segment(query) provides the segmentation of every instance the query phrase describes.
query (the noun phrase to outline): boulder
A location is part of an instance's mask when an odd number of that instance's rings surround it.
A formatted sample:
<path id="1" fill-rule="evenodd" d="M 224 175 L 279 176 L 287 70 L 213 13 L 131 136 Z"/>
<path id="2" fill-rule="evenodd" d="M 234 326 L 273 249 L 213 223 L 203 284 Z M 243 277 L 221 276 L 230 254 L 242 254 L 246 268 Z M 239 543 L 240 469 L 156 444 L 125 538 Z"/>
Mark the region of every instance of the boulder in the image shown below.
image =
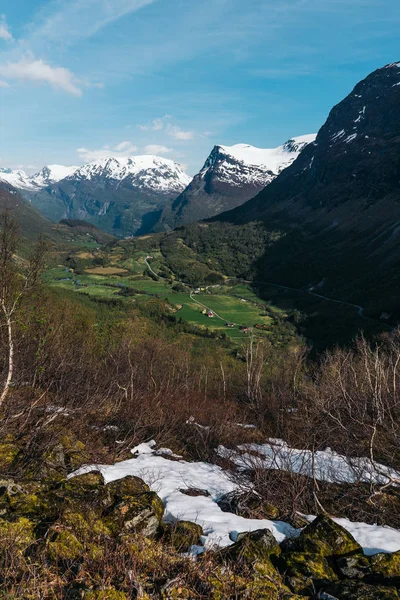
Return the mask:
<path id="1" fill-rule="evenodd" d="M 165 539 L 169 541 L 175 550 L 179 552 L 187 552 L 190 548 L 192 546 L 200 543 L 200 538 L 204 533 L 201 526 L 192 522 L 186 521 L 179 521 L 171 525 L 166 532 Z"/>
<path id="2" fill-rule="evenodd" d="M 322 588 L 317 596 L 318 600 L 399 600 L 399 596 L 397 590 L 393 587 L 375 586 L 353 581 L 344 581 L 342 582 L 330 584 Z"/>
<path id="3" fill-rule="evenodd" d="M 301 594 L 308 593 L 312 594 L 315 589 L 325 582 L 337 581 L 338 577 L 330 566 L 325 557 L 320 554 L 316 554 L 297 552 L 290 552 L 281 555 L 279 562 L 280 573 L 284 574 L 285 581 L 293 592 Z"/>
<path id="4" fill-rule="evenodd" d="M 325 557 L 335 557 L 353 554 L 362 552 L 362 548 L 348 531 L 336 523 L 326 515 L 319 515 L 315 520 L 304 529 L 298 537 L 286 539 L 283 544 L 284 551 L 291 551 L 315 554 L 320 554 Z"/>
<path id="5" fill-rule="evenodd" d="M 389 554 L 383 553 L 376 554 L 371 557 L 371 570 L 374 575 L 378 576 L 384 580 L 392 580 L 399 584 L 400 582 L 400 551 Z"/>
<path id="6" fill-rule="evenodd" d="M 155 536 L 159 528 L 164 512 L 164 507 L 162 501 L 155 492 L 150 491 L 128 496 L 119 501 L 118 500 L 107 510 L 105 522 L 115 534 L 140 533 L 147 537 Z"/>
<path id="7" fill-rule="evenodd" d="M 369 558 L 362 553 L 354 553 L 356 554 L 338 557 L 336 561 L 336 566 L 341 576 L 345 579 L 362 579 L 371 573 L 371 562 Z"/>
<path id="8" fill-rule="evenodd" d="M 234 491 L 223 495 L 218 501 L 219 507 L 225 512 L 231 512 L 246 518 L 257 518 L 270 519 L 274 520 L 279 518 L 279 509 L 272 504 L 264 500 L 260 495 L 253 491 L 244 492 Z"/>
<path id="9" fill-rule="evenodd" d="M 250 564 L 259 561 L 268 561 L 273 556 L 279 556 L 281 550 L 271 531 L 267 529 L 261 529 L 251 532 L 240 533 L 237 538 L 236 542 L 232 545 L 219 551 L 217 556 L 224 560 L 242 561 Z"/>

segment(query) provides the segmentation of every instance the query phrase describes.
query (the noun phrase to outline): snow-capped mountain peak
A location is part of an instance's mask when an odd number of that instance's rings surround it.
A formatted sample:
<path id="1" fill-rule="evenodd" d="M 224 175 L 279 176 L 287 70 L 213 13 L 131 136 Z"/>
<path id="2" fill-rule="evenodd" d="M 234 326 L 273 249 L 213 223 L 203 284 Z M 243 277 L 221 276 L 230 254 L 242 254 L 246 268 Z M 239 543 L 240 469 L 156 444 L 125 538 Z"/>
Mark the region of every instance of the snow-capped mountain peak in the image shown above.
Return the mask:
<path id="1" fill-rule="evenodd" d="M 27 191 L 37 191 L 59 181 L 72 174 L 78 167 L 68 167 L 60 165 L 49 165 L 44 167 L 38 172 L 30 177 L 24 170 L 0 169 L 0 179 L 10 184 L 15 188 Z"/>
<path id="2" fill-rule="evenodd" d="M 187 186 L 191 179 L 183 170 L 179 164 L 172 160 L 152 155 L 141 155 L 123 158 L 109 157 L 100 159 L 85 165 L 76 170 L 68 179 L 87 180 L 102 178 L 108 180 L 121 181 L 125 180 L 130 181 L 136 186 L 143 187 L 156 191 L 180 192 Z"/>
<path id="3" fill-rule="evenodd" d="M 68 167 L 66 166 L 54 164 L 55 165 L 48 165 L 44 166 L 41 170 L 30 178 L 30 181 L 35 185 L 39 187 L 44 187 L 57 182 L 73 174 L 79 167 L 75 166 Z"/>
<path id="4" fill-rule="evenodd" d="M 316 134 L 310 134 L 292 138 L 277 148 L 259 148 L 246 144 L 237 144 L 232 146 L 218 145 L 214 147 L 201 172 L 204 176 L 211 169 L 219 180 L 233 185 L 242 186 L 248 184 L 264 187 L 270 183 L 280 172 L 291 164 L 305 147 L 316 139 Z"/>

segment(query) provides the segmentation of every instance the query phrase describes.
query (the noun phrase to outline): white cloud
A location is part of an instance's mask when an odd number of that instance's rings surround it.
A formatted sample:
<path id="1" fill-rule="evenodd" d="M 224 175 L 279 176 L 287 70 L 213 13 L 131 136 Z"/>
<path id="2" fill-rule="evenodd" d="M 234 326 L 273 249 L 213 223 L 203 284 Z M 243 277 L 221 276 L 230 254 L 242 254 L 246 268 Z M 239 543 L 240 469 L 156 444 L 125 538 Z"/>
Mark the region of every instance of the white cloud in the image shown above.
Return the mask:
<path id="1" fill-rule="evenodd" d="M 30 57 L 26 57 L 17 62 L 5 64 L 0 64 L 0 76 L 7 80 L 12 80 L 27 81 L 41 83 L 47 83 L 55 88 L 63 90 L 70 94 L 77 96 L 81 96 L 82 92 L 79 86 L 79 82 L 70 70 L 62 67 L 53 67 L 41 59 L 34 59 Z"/>
<path id="2" fill-rule="evenodd" d="M 153 119 L 150 123 L 144 124 L 140 124 L 136 126 L 142 131 L 165 131 L 167 135 L 177 140 L 192 140 L 195 136 L 195 132 L 182 130 L 179 126 L 171 124 L 169 121 L 172 117 L 171 115 L 167 114 L 162 117 Z"/>
<path id="3" fill-rule="evenodd" d="M 0 39 L 7 41 L 12 41 L 13 37 L 7 25 L 6 20 L 4 15 L 3 14 L 0 18 Z"/>
<path id="4" fill-rule="evenodd" d="M 84 147 L 78 148 L 77 152 L 81 160 L 86 163 L 109 157 L 121 158 L 128 157 L 135 153 L 139 149 L 129 141 L 124 141 L 114 146 L 106 145 L 99 149 L 88 149 Z"/>
<path id="5" fill-rule="evenodd" d="M 167 120 L 168 121 L 171 117 L 172 116 L 167 114 L 162 117 L 153 119 L 150 123 L 144 124 L 138 124 L 137 127 L 142 131 L 160 131 L 164 129 Z"/>
<path id="6" fill-rule="evenodd" d="M 195 134 L 193 131 L 186 131 L 175 125 L 168 124 L 166 128 L 166 131 L 169 136 L 177 140 L 190 140 L 194 138 Z"/>
<path id="7" fill-rule="evenodd" d="M 9 88 L 10 86 L 7 81 L 1 80 L 0 81 L 0 88 Z"/>
<path id="8" fill-rule="evenodd" d="M 145 146 L 144 150 L 146 154 L 161 155 L 167 154 L 173 151 L 174 150 L 163 145 L 154 144 L 150 144 Z"/>

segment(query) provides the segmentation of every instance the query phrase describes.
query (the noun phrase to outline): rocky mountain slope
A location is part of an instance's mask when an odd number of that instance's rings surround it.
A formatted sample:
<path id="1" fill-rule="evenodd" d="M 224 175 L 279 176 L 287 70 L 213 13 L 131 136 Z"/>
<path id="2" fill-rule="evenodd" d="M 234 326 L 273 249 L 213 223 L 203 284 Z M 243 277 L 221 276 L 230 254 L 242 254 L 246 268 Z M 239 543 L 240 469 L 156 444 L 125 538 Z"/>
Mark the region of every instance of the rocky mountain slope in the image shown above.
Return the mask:
<path id="1" fill-rule="evenodd" d="M 172 204 L 164 209 L 154 229 L 158 231 L 164 230 L 213 216 L 242 204 L 255 195 L 275 179 L 280 172 L 291 164 L 305 147 L 316 138 L 314 134 L 292 138 L 280 147 L 272 149 L 263 149 L 244 144 L 239 144 L 232 146 L 224 146 L 218 145 L 214 147 L 201 170 L 193 179 L 186 189 L 176 198 Z"/>
<path id="2" fill-rule="evenodd" d="M 83 219 L 111 233 L 121 236 L 133 235 L 145 231 L 153 217 L 153 213 L 163 207 L 165 203 L 175 197 L 188 185 L 190 178 L 184 172 L 180 165 L 171 160 L 151 155 L 123 158 L 104 158 L 81 167 L 65 178 L 44 188 L 35 194 L 30 194 L 31 202 L 49 218 L 56 222 L 63 218 L 74 219 Z"/>
<path id="3" fill-rule="evenodd" d="M 36 192 L 42 188 L 57 182 L 73 174 L 78 167 L 68 167 L 60 165 L 47 165 L 34 175 L 30 176 L 25 171 L 21 170 L 6 169 L 4 168 L 0 169 L 0 180 L 4 181 L 16 188 L 24 192 Z"/>
<path id="4" fill-rule="evenodd" d="M 22 247 L 23 251 L 27 251 L 31 249 L 32 244 L 40 235 L 48 240 L 57 244 L 60 248 L 69 246 L 72 243 L 80 242 L 85 243 L 92 241 L 96 243 L 106 243 L 115 239 L 110 235 L 99 230 L 90 224 L 79 221 L 66 221 L 62 223 L 56 224 L 51 221 L 38 212 L 19 192 L 9 184 L 0 180 L 0 212 L 8 209 L 17 221 L 19 226 L 19 231 L 22 241 Z"/>
<path id="5" fill-rule="evenodd" d="M 399 276 L 400 260 L 399 241 L 400 227 L 400 63 L 392 63 L 374 72 L 358 84 L 346 98 L 332 109 L 326 122 L 319 132 L 315 142 L 307 146 L 294 163 L 256 197 L 237 209 L 221 215 L 217 220 L 239 224 L 259 220 L 270 230 L 280 231 L 279 241 L 271 246 L 257 264 L 257 279 L 299 286 L 318 286 L 319 294 L 332 295 L 365 306 L 372 315 L 399 318 L 400 295 Z"/>

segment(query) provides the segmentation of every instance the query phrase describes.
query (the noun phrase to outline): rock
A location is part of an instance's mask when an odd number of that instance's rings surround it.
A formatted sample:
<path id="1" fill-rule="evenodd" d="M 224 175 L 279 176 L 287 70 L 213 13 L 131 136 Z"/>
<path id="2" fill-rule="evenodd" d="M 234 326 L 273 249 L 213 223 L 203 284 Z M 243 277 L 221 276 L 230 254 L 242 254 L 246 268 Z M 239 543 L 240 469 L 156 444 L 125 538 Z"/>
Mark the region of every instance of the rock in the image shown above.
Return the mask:
<path id="1" fill-rule="evenodd" d="M 164 513 L 164 507 L 162 502 L 155 492 L 150 492 L 138 493 L 131 496 L 127 496 L 119 502 L 117 501 L 107 512 L 106 522 L 115 534 L 124 533 L 141 533 L 147 537 L 155 536 L 157 532 Z"/>
<path id="2" fill-rule="evenodd" d="M 14 522 L 11 522 L 0 519 L 0 554 L 4 549 L 8 550 L 10 546 L 19 552 L 23 552 L 35 541 L 34 528 L 34 523 L 26 518 L 22 517 Z"/>
<path id="3" fill-rule="evenodd" d="M 278 508 L 272 504 L 263 500 L 261 496 L 254 491 L 244 492 L 233 491 L 221 497 L 218 502 L 219 507 L 225 512 L 232 512 L 240 516 L 248 518 L 278 519 L 280 514 Z"/>
<path id="4" fill-rule="evenodd" d="M 111 495 L 118 499 L 124 499 L 128 497 L 137 495 L 139 493 L 149 492 L 150 490 L 149 486 L 141 479 L 135 476 L 127 476 L 125 477 L 114 481 L 107 484 L 107 489 Z"/>
<path id="5" fill-rule="evenodd" d="M 339 583 L 329 584 L 321 589 L 317 597 L 320 600 L 399 600 L 399 596 L 397 590 L 393 587 L 375 586 L 353 581 L 344 581 Z"/>
<path id="6" fill-rule="evenodd" d="M 200 538 L 203 534 L 203 530 L 201 526 L 192 522 L 186 521 L 179 521 L 172 525 L 168 531 L 167 540 L 171 542 L 173 548 L 179 552 L 185 552 L 189 550 L 191 546 L 199 543 Z"/>
<path id="7" fill-rule="evenodd" d="M 64 482 L 61 489 L 61 493 L 67 502 L 68 506 L 73 507 L 73 510 L 78 511 L 85 506 L 96 507 L 102 509 L 111 503 L 107 495 L 107 491 L 102 474 L 98 471 L 92 471 L 68 479 Z"/>
<path id="8" fill-rule="evenodd" d="M 366 576 L 371 572 L 371 562 L 369 558 L 362 553 L 356 553 L 356 554 L 345 556 L 339 557 L 336 561 L 336 565 L 339 572 L 342 577 L 346 579 L 362 579 Z"/>
<path id="9" fill-rule="evenodd" d="M 47 545 L 47 551 L 48 555 L 54 562 L 63 561 L 74 561 L 78 559 L 82 556 L 84 549 L 83 545 L 72 532 L 65 530 L 54 531 L 54 535 L 50 535 L 50 540 Z"/>
<path id="10" fill-rule="evenodd" d="M 286 539 L 282 545 L 285 551 L 292 551 L 315 554 L 320 554 L 325 557 L 334 557 L 352 554 L 362 552 L 362 548 L 349 532 L 325 515 L 319 515 L 314 521 L 305 528 L 297 538 Z"/>
<path id="11" fill-rule="evenodd" d="M 0 473 L 5 473 L 9 471 L 13 465 L 16 460 L 19 453 L 19 448 L 10 440 L 0 444 Z"/>
<path id="12" fill-rule="evenodd" d="M 290 552 L 281 555 L 279 562 L 279 568 L 281 572 L 285 576 L 285 580 L 293 592 L 302 594 L 305 593 L 313 593 L 314 589 L 319 587 L 323 582 L 330 582 L 338 579 L 335 573 L 328 563 L 325 557 L 320 554 L 316 554 L 297 552 Z"/>
<path id="13" fill-rule="evenodd" d="M 202 496 L 209 497 L 210 495 L 208 491 L 203 489 L 195 488 L 184 488 L 179 490 L 182 494 L 193 497 L 197 497 Z"/>
<path id="14" fill-rule="evenodd" d="M 251 532 L 240 533 L 237 538 L 237 541 L 232 545 L 219 551 L 218 556 L 223 559 L 227 560 L 242 561 L 249 563 L 253 563 L 257 561 L 269 561 L 271 556 L 279 556 L 281 550 L 272 533 L 267 529 L 262 529 Z"/>
<path id="15" fill-rule="evenodd" d="M 384 579 L 396 580 L 396 582 L 400 582 L 400 550 L 391 554 L 383 553 L 376 554 L 371 557 L 371 569 L 374 574 Z"/>

